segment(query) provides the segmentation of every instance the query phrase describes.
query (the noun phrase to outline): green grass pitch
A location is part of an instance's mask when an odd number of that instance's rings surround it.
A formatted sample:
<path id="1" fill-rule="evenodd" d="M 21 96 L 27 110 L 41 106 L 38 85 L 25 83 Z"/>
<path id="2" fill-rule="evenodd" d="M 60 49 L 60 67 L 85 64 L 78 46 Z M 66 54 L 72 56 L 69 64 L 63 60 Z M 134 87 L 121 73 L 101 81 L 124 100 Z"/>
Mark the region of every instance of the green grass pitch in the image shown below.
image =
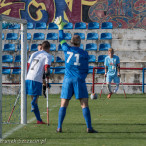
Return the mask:
<path id="1" fill-rule="evenodd" d="M 86 133 L 86 125 L 83 117 L 82 112 L 79 101 L 73 97 L 69 104 L 66 115 L 63 125 L 63 133 L 56 133 L 57 124 L 58 120 L 58 113 L 60 105 L 60 100 L 59 95 L 49 95 L 50 120 L 50 126 L 44 125 L 37 125 L 35 120 L 22 127 L 21 129 L 17 130 L 4 140 L 16 140 L 16 142 L 8 145 L 19 145 L 20 139 L 23 145 L 39 145 L 42 141 L 45 145 L 56 146 L 60 145 L 71 146 L 75 145 L 78 146 L 87 145 L 87 146 L 91 145 L 102 146 L 146 146 L 146 94 L 141 94 L 137 95 L 133 95 L 128 95 L 127 99 L 124 98 L 124 95 L 112 95 L 111 99 L 106 99 L 106 95 L 102 95 L 102 98 L 98 98 L 97 100 L 93 100 L 89 99 L 89 104 L 91 115 L 93 128 L 100 133 L 92 134 Z M 46 99 L 40 96 L 39 101 L 39 107 L 42 119 L 46 122 L 47 118 L 46 115 Z M 7 125 L 3 124 L 3 134 L 19 125 L 13 124 Z M 28 112 L 27 110 L 28 116 L 28 120 L 34 119 L 34 114 L 30 112 L 30 103 L 31 101 L 29 96 L 28 99 Z M 31 143 L 28 144 L 24 143 L 27 141 Z M 35 143 L 34 140 L 39 140 L 39 141 Z M 5 145 L 2 142 L 0 145 Z"/>

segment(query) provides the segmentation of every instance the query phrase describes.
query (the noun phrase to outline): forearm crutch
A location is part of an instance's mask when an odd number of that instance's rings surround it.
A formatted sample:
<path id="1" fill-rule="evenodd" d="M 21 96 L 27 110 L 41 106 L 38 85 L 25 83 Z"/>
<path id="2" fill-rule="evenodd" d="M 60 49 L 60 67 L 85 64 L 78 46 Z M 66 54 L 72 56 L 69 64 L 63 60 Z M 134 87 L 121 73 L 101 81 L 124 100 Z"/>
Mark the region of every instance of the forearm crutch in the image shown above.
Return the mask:
<path id="1" fill-rule="evenodd" d="M 48 96 L 49 92 L 48 89 L 48 85 L 47 76 L 45 80 L 46 80 L 46 94 L 47 106 L 47 125 L 49 125 L 49 105 Z"/>
<path id="2" fill-rule="evenodd" d="M 123 84 L 122 79 L 121 81 L 122 87 L 125 97 L 126 98 L 127 98 L 125 90 Z"/>

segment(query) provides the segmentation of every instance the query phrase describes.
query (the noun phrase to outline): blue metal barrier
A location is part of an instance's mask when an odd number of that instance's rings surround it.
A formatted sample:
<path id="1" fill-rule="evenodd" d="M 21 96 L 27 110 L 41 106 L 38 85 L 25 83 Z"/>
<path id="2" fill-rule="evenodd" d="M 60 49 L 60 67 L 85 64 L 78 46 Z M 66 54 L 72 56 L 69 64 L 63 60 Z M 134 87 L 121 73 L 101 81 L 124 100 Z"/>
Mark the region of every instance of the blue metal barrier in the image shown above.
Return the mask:
<path id="1" fill-rule="evenodd" d="M 145 72 L 146 68 L 143 68 L 143 72 L 142 85 L 142 93 L 146 93 L 144 91 L 144 86 L 146 85 L 145 80 Z"/>

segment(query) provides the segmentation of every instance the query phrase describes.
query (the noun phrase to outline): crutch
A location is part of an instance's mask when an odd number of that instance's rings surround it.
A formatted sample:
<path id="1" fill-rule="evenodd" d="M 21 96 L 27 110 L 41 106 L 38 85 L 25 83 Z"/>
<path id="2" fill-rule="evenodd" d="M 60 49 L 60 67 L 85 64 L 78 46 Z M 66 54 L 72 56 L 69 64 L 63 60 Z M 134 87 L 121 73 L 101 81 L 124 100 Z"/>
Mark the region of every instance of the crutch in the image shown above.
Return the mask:
<path id="1" fill-rule="evenodd" d="M 13 113 L 17 103 L 20 97 L 21 93 L 21 89 L 20 87 L 18 95 L 16 99 L 13 107 L 9 117 L 7 122 L 9 122 Z"/>
<path id="2" fill-rule="evenodd" d="M 126 98 L 127 98 L 125 90 L 123 84 L 122 79 L 121 82 L 123 90 L 125 97 Z"/>
<path id="3" fill-rule="evenodd" d="M 46 78 L 46 94 L 47 106 L 47 125 L 49 125 L 49 107 L 48 94 L 49 94 L 48 89 L 47 76 Z"/>
<path id="4" fill-rule="evenodd" d="M 101 99 L 102 90 L 104 86 L 106 80 L 105 76 L 103 82 L 101 89 L 100 96 Z"/>

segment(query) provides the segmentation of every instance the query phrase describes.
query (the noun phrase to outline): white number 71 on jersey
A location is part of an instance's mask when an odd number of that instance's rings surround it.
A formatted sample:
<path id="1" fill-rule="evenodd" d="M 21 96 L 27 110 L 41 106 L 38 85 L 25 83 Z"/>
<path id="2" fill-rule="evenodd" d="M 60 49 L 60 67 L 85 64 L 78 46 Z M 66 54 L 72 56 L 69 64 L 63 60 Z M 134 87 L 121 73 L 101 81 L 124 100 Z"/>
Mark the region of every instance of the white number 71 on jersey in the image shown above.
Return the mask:
<path id="1" fill-rule="evenodd" d="M 69 56 L 67 60 L 67 62 L 68 64 L 73 55 L 77 58 L 76 59 L 76 62 L 74 62 L 74 66 L 75 65 L 79 66 L 80 65 L 79 60 L 79 54 L 76 54 L 74 55 L 73 52 L 68 52 L 66 53 L 70 55 Z"/>

